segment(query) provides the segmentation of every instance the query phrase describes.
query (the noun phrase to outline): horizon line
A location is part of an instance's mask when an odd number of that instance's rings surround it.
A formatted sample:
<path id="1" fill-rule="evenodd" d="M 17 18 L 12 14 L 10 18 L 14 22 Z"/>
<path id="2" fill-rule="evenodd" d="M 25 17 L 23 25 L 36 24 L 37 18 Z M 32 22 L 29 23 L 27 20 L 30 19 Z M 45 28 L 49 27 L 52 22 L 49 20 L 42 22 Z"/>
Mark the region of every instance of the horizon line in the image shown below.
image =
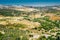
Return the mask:
<path id="1" fill-rule="evenodd" d="M 31 6 L 35 7 L 33 6 L 39 7 L 50 6 L 56 6 L 60 5 L 60 4 L 55 4 L 49 5 L 45 4 L 47 5 L 40 4 L 40 5 L 22 5 L 24 6 Z M 0 5 L 11 6 L 23 6 L 21 5 L 23 4 L 18 5 L 20 4 L 0 4 Z"/>

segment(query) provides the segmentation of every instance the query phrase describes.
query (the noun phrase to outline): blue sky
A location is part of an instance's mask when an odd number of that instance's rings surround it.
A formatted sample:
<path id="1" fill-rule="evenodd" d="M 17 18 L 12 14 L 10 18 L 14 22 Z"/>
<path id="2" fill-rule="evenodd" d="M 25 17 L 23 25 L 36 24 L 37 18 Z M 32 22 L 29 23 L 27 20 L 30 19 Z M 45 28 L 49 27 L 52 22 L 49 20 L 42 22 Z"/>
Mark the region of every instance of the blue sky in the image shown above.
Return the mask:
<path id="1" fill-rule="evenodd" d="M 0 0 L 0 4 L 9 5 L 30 5 L 35 6 L 39 6 L 52 5 L 60 5 L 60 0 Z"/>

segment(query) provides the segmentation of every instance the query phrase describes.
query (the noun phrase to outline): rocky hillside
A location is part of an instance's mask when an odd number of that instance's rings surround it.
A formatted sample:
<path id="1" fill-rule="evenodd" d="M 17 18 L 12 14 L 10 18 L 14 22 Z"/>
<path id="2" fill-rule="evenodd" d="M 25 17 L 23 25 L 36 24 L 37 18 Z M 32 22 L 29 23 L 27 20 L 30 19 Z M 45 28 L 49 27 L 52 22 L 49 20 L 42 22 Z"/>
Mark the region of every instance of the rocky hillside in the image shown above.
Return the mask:
<path id="1" fill-rule="evenodd" d="M 4 6 L 2 7 L 0 7 L 0 40 L 60 40 L 60 10 L 55 9 L 52 7 L 32 7 L 34 8 L 26 7 L 14 7 L 8 6 L 10 7 Z"/>

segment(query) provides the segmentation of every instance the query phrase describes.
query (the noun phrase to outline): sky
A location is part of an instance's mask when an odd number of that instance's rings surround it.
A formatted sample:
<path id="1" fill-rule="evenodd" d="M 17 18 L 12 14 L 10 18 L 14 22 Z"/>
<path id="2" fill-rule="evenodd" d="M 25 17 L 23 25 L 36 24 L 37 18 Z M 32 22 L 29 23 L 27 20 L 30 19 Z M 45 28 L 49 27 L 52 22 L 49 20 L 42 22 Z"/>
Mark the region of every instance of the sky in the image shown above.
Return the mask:
<path id="1" fill-rule="evenodd" d="M 21 5 L 34 6 L 42 6 L 55 5 L 60 5 L 60 0 L 0 0 L 0 4 L 7 5 Z"/>

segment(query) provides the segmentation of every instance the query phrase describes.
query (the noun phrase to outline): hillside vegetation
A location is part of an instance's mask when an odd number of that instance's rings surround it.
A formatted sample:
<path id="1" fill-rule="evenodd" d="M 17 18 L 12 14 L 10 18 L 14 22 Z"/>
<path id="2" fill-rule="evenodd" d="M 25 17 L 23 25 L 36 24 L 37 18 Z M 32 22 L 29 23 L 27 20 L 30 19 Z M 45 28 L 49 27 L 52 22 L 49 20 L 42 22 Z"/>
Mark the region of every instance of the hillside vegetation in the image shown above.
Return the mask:
<path id="1" fill-rule="evenodd" d="M 60 40 L 60 10 L 58 10 L 51 8 L 47 8 L 47 6 L 45 10 L 45 8 L 41 8 L 37 7 L 38 8 L 30 8 L 33 9 L 37 9 L 32 11 L 30 9 L 29 13 L 28 10 L 27 9 L 29 8 L 26 9 L 27 11 L 21 11 L 21 8 L 20 10 L 16 10 L 13 8 L 12 10 L 11 8 L 5 9 L 7 8 L 0 9 L 0 40 Z M 47 11 L 47 9 L 48 9 L 48 10 Z M 52 9 L 53 9 L 53 10 L 52 11 Z M 25 10 L 25 9 L 24 9 L 24 10 Z"/>

